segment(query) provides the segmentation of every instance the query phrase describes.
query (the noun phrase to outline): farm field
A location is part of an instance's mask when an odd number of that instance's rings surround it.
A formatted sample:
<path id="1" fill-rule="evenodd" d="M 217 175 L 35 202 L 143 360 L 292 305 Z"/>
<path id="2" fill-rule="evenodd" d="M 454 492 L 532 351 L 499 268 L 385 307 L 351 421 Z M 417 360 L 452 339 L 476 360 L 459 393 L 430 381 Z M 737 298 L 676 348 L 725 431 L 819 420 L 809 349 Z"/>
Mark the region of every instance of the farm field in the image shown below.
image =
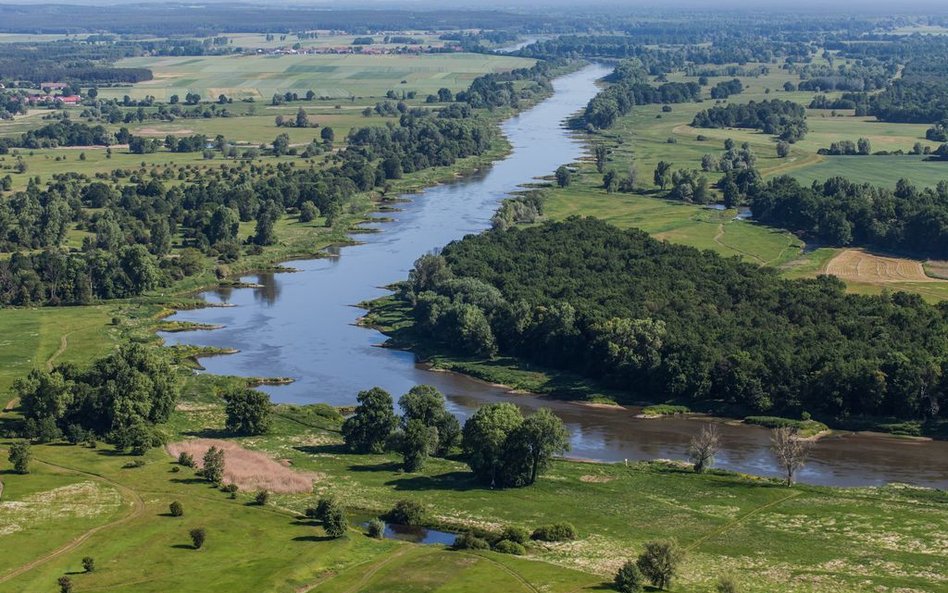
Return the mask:
<path id="1" fill-rule="evenodd" d="M 151 68 L 155 79 L 130 86 L 100 89 L 100 96 L 120 98 L 126 94 L 139 100 L 149 94 L 161 101 L 167 101 L 174 93 L 182 97 L 189 92 L 199 92 L 205 100 L 215 100 L 221 94 L 237 99 L 269 100 L 275 93 L 296 92 L 304 95 L 308 89 L 323 97 L 344 98 L 356 96 L 381 96 L 388 90 L 416 91 L 423 97 L 444 87 L 457 91 L 466 88 L 475 77 L 483 73 L 530 66 L 534 60 L 503 56 L 458 53 L 454 54 L 404 55 L 316 55 L 130 58 L 117 62 L 117 67 L 138 67 Z"/>
<path id="2" fill-rule="evenodd" d="M 404 473 L 392 455 L 353 455 L 342 453 L 336 423 L 317 408 L 280 407 L 270 435 L 225 441 L 264 453 L 314 481 L 313 494 L 273 494 L 267 507 L 249 504 L 253 489 L 242 490 L 235 501 L 193 476 L 189 468 L 175 474 L 173 459 L 161 448 L 146 454 L 144 467 L 124 467 L 132 458 L 82 446 L 35 446 L 35 474 L 3 476 L 6 486 L 0 521 L 14 521 L 10 505 L 23 500 L 58 517 L 60 528 L 36 537 L 49 524 L 37 521 L 0 539 L 17 553 L 0 558 L 0 591 L 42 590 L 69 571 L 79 591 L 201 591 L 213 574 L 216 588 L 235 582 L 271 591 L 393 591 L 468 591 L 483 590 L 568 592 L 600 589 L 621 562 L 657 535 L 676 538 L 687 553 L 675 590 L 690 593 L 706 592 L 720 573 L 733 573 L 750 593 L 797 591 L 935 590 L 943 585 L 948 563 L 941 535 L 948 520 L 943 492 L 894 487 L 839 490 L 801 485 L 789 490 L 776 482 L 717 472 L 703 476 L 668 464 L 606 465 L 559 461 L 531 488 L 490 491 L 473 482 L 465 464 L 452 460 L 430 460 L 423 472 Z M 354 523 L 345 539 L 325 539 L 321 528 L 297 516 L 320 495 L 334 494 L 359 516 L 373 516 L 403 498 L 423 502 L 430 521 L 445 526 L 497 529 L 511 524 L 527 528 L 566 519 L 578 526 L 579 540 L 563 544 L 533 544 L 526 560 L 485 551 L 473 554 L 446 551 L 443 547 L 370 540 Z M 223 409 L 211 392 L 226 379 L 196 376 L 188 380 L 185 398 L 169 425 L 171 440 L 221 432 Z M 56 489 L 73 488 L 96 500 L 80 518 L 61 508 Z M 200 526 L 208 529 L 208 542 L 201 551 L 190 550 L 187 529 Z M 175 499 L 186 504 L 183 518 L 167 517 L 167 505 Z M 79 559 L 94 553 L 97 571 L 81 575 Z M 38 560 L 33 568 L 10 578 L 27 559 Z M 215 570 L 223 562 L 230 567 L 224 576 Z"/>

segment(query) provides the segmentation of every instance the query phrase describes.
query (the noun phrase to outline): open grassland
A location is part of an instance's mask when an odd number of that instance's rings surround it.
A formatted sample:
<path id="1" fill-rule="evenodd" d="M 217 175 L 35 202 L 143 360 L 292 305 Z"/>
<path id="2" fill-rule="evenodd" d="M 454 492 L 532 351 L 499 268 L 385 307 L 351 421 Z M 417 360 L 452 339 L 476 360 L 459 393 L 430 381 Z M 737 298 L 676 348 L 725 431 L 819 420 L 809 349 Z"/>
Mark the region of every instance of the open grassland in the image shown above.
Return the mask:
<path id="1" fill-rule="evenodd" d="M 198 92 L 207 100 L 214 100 L 221 94 L 238 99 L 268 100 L 275 93 L 296 92 L 302 95 L 311 90 L 323 97 L 380 96 L 390 89 L 412 91 L 425 95 L 444 87 L 457 91 L 466 88 L 474 78 L 486 72 L 508 70 L 532 65 L 533 60 L 503 56 L 458 53 L 454 54 L 404 55 L 315 55 L 129 58 L 118 62 L 117 67 L 150 68 L 154 74 L 154 79 L 127 87 L 116 87 L 100 90 L 100 96 L 121 98 L 125 93 L 137 99 L 150 95 L 166 102 L 174 93 L 182 97 L 189 92 Z"/>
<path id="2" fill-rule="evenodd" d="M 0 591 L 48 590 L 61 574 L 79 571 L 83 555 L 96 558 L 96 572 L 72 576 L 78 591 L 226 591 L 236 587 L 272 591 L 494 591 L 557 592 L 599 590 L 618 566 L 650 539 L 675 537 L 688 553 L 673 591 L 708 592 L 719 574 L 735 573 L 745 592 L 760 593 L 827 591 L 937 591 L 947 586 L 948 502 L 943 492 L 897 486 L 846 490 L 803 486 L 788 489 L 773 481 L 715 472 L 703 476 L 670 464 L 609 465 L 559 461 L 533 488 L 491 491 L 473 482 L 465 465 L 457 460 L 431 460 L 423 472 L 403 473 L 394 455 L 348 455 L 341 450 L 337 424 L 318 410 L 280 406 L 270 435 L 232 440 L 314 477 L 312 494 L 274 494 L 266 507 L 249 504 L 253 492 L 241 492 L 234 501 L 193 476 L 193 470 L 173 471 L 173 461 L 162 448 L 146 454 L 144 467 L 123 467 L 132 459 L 106 450 L 52 445 L 35 447 L 34 475 L 5 475 L 4 504 L 22 508 L 27 500 L 37 518 L 46 507 L 60 528 L 36 538 L 47 524 L 40 518 L 23 522 L 18 532 L 0 536 L 16 553 L 0 557 Z M 495 530 L 511 524 L 529 529 L 560 519 L 577 525 L 579 540 L 566 543 L 532 545 L 525 560 L 488 552 L 472 554 L 445 551 L 442 547 L 369 540 L 354 526 L 344 540 L 326 540 L 320 527 L 298 516 L 319 495 L 333 494 L 364 518 L 382 512 L 399 499 L 419 500 L 426 508 L 429 524 L 458 529 L 473 527 Z M 221 405 L 211 391 L 228 380 L 197 375 L 187 381 L 186 398 L 168 427 L 173 439 L 213 434 L 223 438 Z M 80 515 L 63 508 L 57 494 L 70 487 L 91 502 Z M 209 534 L 202 551 L 189 550 L 188 529 L 203 526 Z M 167 505 L 179 499 L 186 510 L 182 518 L 167 517 Z"/>
<path id="3" fill-rule="evenodd" d="M 374 49 L 382 48 L 389 49 L 405 47 L 406 44 L 383 43 L 386 34 L 368 35 L 339 34 L 328 31 L 318 31 L 315 39 L 298 39 L 295 34 L 286 35 L 286 39 L 281 40 L 279 34 L 275 34 L 271 40 L 267 40 L 267 35 L 263 33 L 222 33 L 221 36 L 227 37 L 230 42 L 230 46 L 246 49 L 269 49 L 286 48 L 299 44 L 302 49 L 315 48 L 325 49 L 334 48 L 351 48 L 355 39 L 361 37 L 371 37 L 376 41 L 371 45 L 362 47 Z M 407 47 L 443 47 L 446 43 L 439 39 L 439 35 L 420 31 L 401 31 L 392 35 L 400 37 L 409 37 L 422 43 Z"/>

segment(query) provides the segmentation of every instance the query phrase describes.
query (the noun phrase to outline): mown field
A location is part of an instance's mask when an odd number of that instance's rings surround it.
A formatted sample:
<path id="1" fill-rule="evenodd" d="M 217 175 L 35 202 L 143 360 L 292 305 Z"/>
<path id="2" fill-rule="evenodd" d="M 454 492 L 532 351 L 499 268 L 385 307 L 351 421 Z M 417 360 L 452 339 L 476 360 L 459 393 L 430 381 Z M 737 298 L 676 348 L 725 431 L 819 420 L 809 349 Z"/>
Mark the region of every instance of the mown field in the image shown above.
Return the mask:
<path id="1" fill-rule="evenodd" d="M 336 424 L 318 410 L 280 407 L 271 434 L 235 441 L 314 476 L 313 494 L 274 494 L 265 508 L 251 503 L 252 492 L 243 492 L 234 501 L 193 476 L 192 470 L 173 471 L 173 459 L 159 448 L 148 453 L 143 467 L 123 467 L 134 458 L 84 446 L 37 445 L 34 475 L 4 475 L 4 502 L 0 504 L 0 539 L 11 552 L 0 558 L 0 591 L 48 590 L 59 576 L 71 572 L 77 591 L 225 591 L 236 587 L 272 591 L 440 591 L 463 592 L 481 590 L 568 592 L 601 590 L 617 566 L 652 538 L 675 538 L 687 551 L 674 591 L 699 593 L 711 590 L 718 575 L 731 573 L 747 592 L 820 591 L 936 591 L 946 586 L 948 507 L 944 492 L 895 486 L 844 490 L 806 486 L 788 489 L 774 481 L 723 473 L 699 474 L 667 464 L 606 465 L 557 461 L 533 488 L 491 491 L 473 482 L 465 465 L 458 460 L 432 460 L 421 473 L 403 473 L 394 455 L 350 455 L 342 452 Z M 524 559 L 488 552 L 458 553 L 440 547 L 370 540 L 354 522 L 385 511 L 402 498 L 423 503 L 430 523 L 444 527 L 498 529 L 511 524 L 529 529 L 561 519 L 577 525 L 579 540 L 558 544 L 534 544 Z M 210 393 L 225 380 L 198 376 L 187 381 L 186 397 L 168 428 L 169 441 L 196 436 L 231 439 L 225 434 L 221 405 Z M 338 496 L 353 513 L 353 527 L 343 540 L 327 540 L 321 528 L 297 515 L 326 493 Z M 200 551 L 189 549 L 188 529 L 207 528 L 207 545 Z M 96 558 L 96 572 L 81 575 L 80 559 L 88 554 Z M 167 505 L 177 499 L 185 505 L 183 518 L 167 517 Z M 81 493 L 80 510 L 65 503 L 63 492 Z"/>
<path id="2" fill-rule="evenodd" d="M 216 100 L 220 93 L 238 99 L 269 100 L 274 93 L 296 92 L 302 95 L 311 89 L 319 96 L 341 98 L 356 96 L 381 96 L 389 89 L 415 91 L 424 96 L 444 87 L 457 91 L 466 88 L 475 77 L 486 72 L 507 70 L 532 65 L 532 60 L 504 56 L 459 53 L 420 55 L 316 55 L 130 58 L 117 62 L 117 67 L 143 67 L 153 70 L 154 80 L 136 84 L 131 87 L 117 87 L 100 90 L 100 96 L 121 98 L 125 94 L 137 99 L 150 95 L 166 102 L 174 93 L 183 98 L 187 92 L 200 92 L 205 100 Z"/>

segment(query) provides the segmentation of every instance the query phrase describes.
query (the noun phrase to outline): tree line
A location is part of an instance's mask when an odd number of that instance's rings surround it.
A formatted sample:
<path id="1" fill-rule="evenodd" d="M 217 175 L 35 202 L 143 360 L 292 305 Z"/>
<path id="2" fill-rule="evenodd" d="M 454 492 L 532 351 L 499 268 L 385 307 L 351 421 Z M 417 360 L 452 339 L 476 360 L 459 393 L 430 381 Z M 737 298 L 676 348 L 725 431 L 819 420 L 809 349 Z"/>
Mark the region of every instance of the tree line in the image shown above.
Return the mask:
<path id="1" fill-rule="evenodd" d="M 684 246 L 660 242 L 637 230 L 622 231 L 594 219 L 571 219 L 564 222 L 466 237 L 447 246 L 441 255 L 420 258 L 399 295 L 411 306 L 415 332 L 460 354 L 489 358 L 499 353 L 590 377 L 625 393 L 629 401 L 677 401 L 745 413 L 799 416 L 803 411 L 837 422 L 856 416 L 923 418 L 945 415 L 948 384 L 948 349 L 943 338 L 948 310 L 906 293 L 867 296 L 846 294 L 844 284 L 834 277 L 790 281 L 780 278 L 776 272 Z"/>

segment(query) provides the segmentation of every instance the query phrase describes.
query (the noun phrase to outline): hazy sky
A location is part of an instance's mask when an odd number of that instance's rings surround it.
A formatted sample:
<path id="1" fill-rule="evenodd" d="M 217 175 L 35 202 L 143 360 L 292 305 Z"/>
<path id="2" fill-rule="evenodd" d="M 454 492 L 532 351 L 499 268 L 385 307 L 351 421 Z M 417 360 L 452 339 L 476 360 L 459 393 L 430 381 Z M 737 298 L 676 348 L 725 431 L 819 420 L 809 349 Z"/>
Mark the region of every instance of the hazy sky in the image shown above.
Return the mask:
<path id="1" fill-rule="evenodd" d="M 711 10 L 723 8 L 777 9 L 799 9 L 804 8 L 860 12 L 866 10 L 876 13 L 898 13 L 931 11 L 948 12 L 948 0 L 715 0 L 502 0 L 395 0 L 349 0 L 343 4 L 336 0 L 284 0 L 257 2 L 237 2 L 259 6 L 310 6 L 322 8 L 358 8 L 362 7 L 467 9 L 502 8 L 517 9 L 551 7 L 571 7 L 578 11 L 591 8 L 612 7 L 634 8 L 639 7 L 662 8 L 686 7 Z M 193 6 L 208 3 L 231 2 L 235 0 L 200 0 L 193 2 L 158 0 L 0 0 L 0 4 L 84 4 L 88 5 L 185 4 Z"/>

